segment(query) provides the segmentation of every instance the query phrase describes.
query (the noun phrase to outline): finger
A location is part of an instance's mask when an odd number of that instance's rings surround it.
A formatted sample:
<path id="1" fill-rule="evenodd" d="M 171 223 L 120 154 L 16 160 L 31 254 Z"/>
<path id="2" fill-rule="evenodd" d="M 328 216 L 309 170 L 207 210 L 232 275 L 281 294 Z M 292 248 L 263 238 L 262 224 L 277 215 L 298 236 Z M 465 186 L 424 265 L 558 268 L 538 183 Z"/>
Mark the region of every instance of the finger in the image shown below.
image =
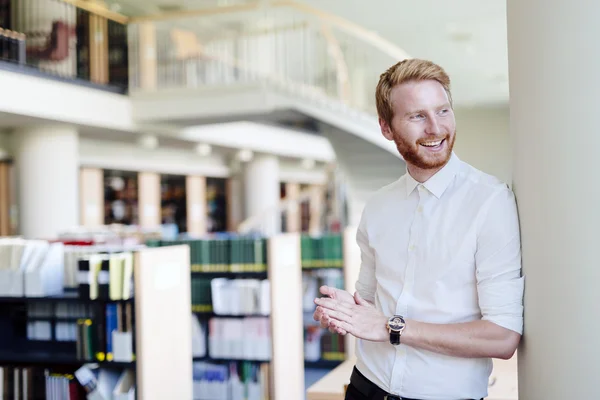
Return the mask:
<path id="1" fill-rule="evenodd" d="M 323 314 L 323 315 L 327 315 L 330 319 L 341 321 L 349 322 L 352 320 L 352 316 L 340 311 L 325 309 L 320 309 Z"/>
<path id="2" fill-rule="evenodd" d="M 319 290 L 322 295 L 333 297 L 335 296 L 335 288 L 330 287 L 325 285 L 322 285 Z"/>
<path id="3" fill-rule="evenodd" d="M 320 321 L 320 326 L 325 329 L 329 327 L 330 323 L 330 321 L 327 316 L 323 316 Z"/>
<path id="4" fill-rule="evenodd" d="M 316 299 L 315 303 L 320 306 L 324 309 L 339 311 L 352 316 L 352 312 L 351 305 L 339 301 L 327 298 L 320 298 Z"/>
<path id="5" fill-rule="evenodd" d="M 345 332 L 342 334 L 346 335 L 345 334 L 349 333 L 354 335 L 356 330 L 352 324 L 347 322 L 341 321 L 332 321 L 329 326 L 333 326 L 335 329 L 340 331 L 341 332 Z"/>
<path id="6" fill-rule="evenodd" d="M 346 330 L 341 328 L 341 326 L 342 322 L 338 321 L 332 321 L 330 324 L 330 332 L 333 328 L 333 333 L 337 333 L 341 335 L 346 335 L 347 333 L 347 331 Z"/>
<path id="7" fill-rule="evenodd" d="M 365 300 L 362 297 L 357 290 L 354 295 L 354 297 L 356 304 L 363 306 L 370 306 L 372 305 Z"/>

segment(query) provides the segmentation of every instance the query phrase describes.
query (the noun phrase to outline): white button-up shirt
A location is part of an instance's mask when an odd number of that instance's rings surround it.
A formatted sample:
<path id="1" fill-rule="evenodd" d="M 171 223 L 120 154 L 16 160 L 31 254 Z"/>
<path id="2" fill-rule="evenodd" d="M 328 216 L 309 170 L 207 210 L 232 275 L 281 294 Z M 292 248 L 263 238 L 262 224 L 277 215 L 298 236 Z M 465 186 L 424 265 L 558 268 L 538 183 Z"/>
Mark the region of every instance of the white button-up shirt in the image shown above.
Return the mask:
<path id="1" fill-rule="evenodd" d="M 357 233 L 357 241 L 361 249 L 362 262 L 356 289 L 363 298 L 371 302 L 387 316 L 399 315 L 422 322 L 448 324 L 484 319 L 522 334 L 523 314 L 522 300 L 524 283 L 521 274 L 521 252 L 518 218 L 514 195 L 507 185 L 461 161 L 453 153 L 450 161 L 437 173 L 421 185 L 407 173 L 398 180 L 375 193 L 365 207 Z M 429 400 L 478 399 L 487 396 L 487 386 L 492 367 L 492 359 L 452 357 L 404 345 L 394 346 L 387 342 L 356 341 L 357 367 L 366 377 L 386 391 L 405 397 Z"/>

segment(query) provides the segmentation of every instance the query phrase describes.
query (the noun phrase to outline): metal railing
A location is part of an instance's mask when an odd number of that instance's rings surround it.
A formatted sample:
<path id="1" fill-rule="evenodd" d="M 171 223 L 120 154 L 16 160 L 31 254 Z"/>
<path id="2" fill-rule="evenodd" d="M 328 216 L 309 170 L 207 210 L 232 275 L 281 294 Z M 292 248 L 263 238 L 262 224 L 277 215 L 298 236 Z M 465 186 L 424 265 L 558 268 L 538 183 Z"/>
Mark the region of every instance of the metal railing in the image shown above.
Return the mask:
<path id="1" fill-rule="evenodd" d="M 128 88 L 128 58 L 126 18 L 110 12 L 102 12 L 102 8 L 75 0 L 14 0 L 0 2 L 0 59 L 4 67 L 11 67 L 22 72 L 38 72 L 44 75 L 67 80 L 91 83 L 103 87 L 109 87 L 116 91 L 125 92 Z M 83 4 L 83 8 L 76 5 Z"/>
<path id="2" fill-rule="evenodd" d="M 130 92 L 135 93 L 147 93 L 173 89 L 217 87 L 258 83 L 266 83 L 299 96 L 308 97 L 326 102 L 330 101 L 373 114 L 375 110 L 374 90 L 380 73 L 396 62 L 409 57 L 404 51 L 361 27 L 334 16 L 292 1 L 259 1 L 228 6 L 177 12 L 131 19 L 129 23 L 130 71 Z"/>

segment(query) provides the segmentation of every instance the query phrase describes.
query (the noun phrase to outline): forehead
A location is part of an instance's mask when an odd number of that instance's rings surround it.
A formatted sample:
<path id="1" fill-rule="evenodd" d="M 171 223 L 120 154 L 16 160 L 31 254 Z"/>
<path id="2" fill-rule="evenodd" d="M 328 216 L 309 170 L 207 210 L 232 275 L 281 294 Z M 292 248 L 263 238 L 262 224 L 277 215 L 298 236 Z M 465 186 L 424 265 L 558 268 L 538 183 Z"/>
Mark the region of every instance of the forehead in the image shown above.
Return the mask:
<path id="1" fill-rule="evenodd" d="M 449 100 L 446 92 L 441 84 L 434 80 L 428 80 L 424 81 L 414 81 L 403 83 L 394 87 L 391 93 L 392 104 L 395 114 L 427 109 L 435 108 L 447 104 Z"/>

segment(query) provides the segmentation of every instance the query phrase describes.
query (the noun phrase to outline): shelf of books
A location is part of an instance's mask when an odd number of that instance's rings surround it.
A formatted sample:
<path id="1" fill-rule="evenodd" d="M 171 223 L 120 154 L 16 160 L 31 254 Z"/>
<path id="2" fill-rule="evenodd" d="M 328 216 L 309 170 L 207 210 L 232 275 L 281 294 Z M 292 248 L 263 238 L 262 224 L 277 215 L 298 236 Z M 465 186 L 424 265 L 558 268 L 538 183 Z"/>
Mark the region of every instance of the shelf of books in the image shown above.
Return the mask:
<path id="1" fill-rule="evenodd" d="M 332 369 L 346 359 L 344 338 L 338 334 L 333 334 L 326 329 L 320 327 L 319 323 L 313 320 L 312 316 L 315 308 L 314 299 L 321 296 L 318 289 L 324 285 L 331 286 L 344 289 L 343 235 L 339 233 L 327 233 L 320 235 L 303 234 L 301 239 L 302 262 L 304 345 L 305 368 Z"/>
<path id="2" fill-rule="evenodd" d="M 210 234 L 203 238 L 172 241 L 149 241 L 148 246 L 166 246 L 186 244 L 190 247 L 191 279 L 191 293 L 193 356 L 194 399 L 244 399 L 253 400 L 276 399 L 303 399 L 302 337 L 299 333 L 302 325 L 302 316 L 296 305 L 301 301 L 300 274 L 300 242 L 298 234 L 285 234 L 267 238 L 252 235 L 244 236 L 229 234 Z"/>
<path id="3" fill-rule="evenodd" d="M 91 252 L 78 258 L 77 288 L 63 289 L 63 277 L 66 246 L 62 243 L 51 243 L 37 240 L 1 239 L 0 244 L 0 274 L 4 284 L 0 288 L 0 392 L 4 398 L 60 400 L 67 399 L 192 399 L 192 371 L 189 362 L 191 351 L 189 249 L 186 245 L 157 249 L 143 248 L 133 251 Z"/>
<path id="4" fill-rule="evenodd" d="M 360 251 L 356 243 L 355 235 L 356 231 L 349 227 L 344 232 L 336 233 L 326 233 L 318 235 L 303 234 L 301 238 L 303 300 L 302 305 L 303 311 L 305 368 L 316 369 L 332 369 L 353 356 L 354 352 L 354 340 L 350 335 L 342 336 L 334 334 L 323 328 L 312 318 L 315 309 L 314 298 L 322 296 L 318 289 L 324 285 L 331 286 L 354 293 L 354 287 L 360 266 Z"/>

